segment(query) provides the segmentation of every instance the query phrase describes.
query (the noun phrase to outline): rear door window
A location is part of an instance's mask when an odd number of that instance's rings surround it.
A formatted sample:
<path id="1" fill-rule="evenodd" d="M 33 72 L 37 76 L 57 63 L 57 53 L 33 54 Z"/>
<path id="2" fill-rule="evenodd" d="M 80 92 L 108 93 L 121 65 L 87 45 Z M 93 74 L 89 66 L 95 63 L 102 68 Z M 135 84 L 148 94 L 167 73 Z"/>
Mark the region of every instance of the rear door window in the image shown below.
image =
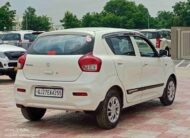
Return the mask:
<path id="1" fill-rule="evenodd" d="M 107 42 L 110 48 L 115 55 L 122 55 L 135 56 L 135 51 L 132 43 L 129 36 L 112 36 L 114 37 L 110 37 L 106 38 L 106 42 Z"/>
<path id="2" fill-rule="evenodd" d="M 7 33 L 9 34 L 5 34 L 2 39 L 5 41 L 10 41 L 19 40 L 17 41 L 21 40 L 21 35 L 17 33 Z"/>
<path id="3" fill-rule="evenodd" d="M 94 38 L 92 36 L 86 35 L 54 35 L 50 36 L 44 36 L 37 39 L 29 50 L 28 52 L 29 54 L 38 55 L 83 55 L 89 53 L 93 51 L 94 42 Z"/>

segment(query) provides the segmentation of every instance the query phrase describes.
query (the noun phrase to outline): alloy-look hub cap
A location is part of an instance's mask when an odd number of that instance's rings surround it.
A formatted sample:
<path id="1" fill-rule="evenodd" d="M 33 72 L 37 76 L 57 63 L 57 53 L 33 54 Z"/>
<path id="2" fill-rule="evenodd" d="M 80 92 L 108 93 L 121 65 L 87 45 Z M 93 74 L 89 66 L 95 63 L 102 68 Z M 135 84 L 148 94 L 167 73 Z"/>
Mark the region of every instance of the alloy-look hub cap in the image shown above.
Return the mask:
<path id="1" fill-rule="evenodd" d="M 173 100 L 175 97 L 175 92 L 176 90 L 175 85 L 173 81 L 170 81 L 168 86 L 167 91 L 168 98 L 170 101 L 174 101 Z"/>
<path id="2" fill-rule="evenodd" d="M 113 123 L 117 122 L 118 118 L 119 120 L 120 112 L 120 103 L 117 97 L 113 97 L 109 100 L 107 110 L 107 115 L 110 122 Z"/>

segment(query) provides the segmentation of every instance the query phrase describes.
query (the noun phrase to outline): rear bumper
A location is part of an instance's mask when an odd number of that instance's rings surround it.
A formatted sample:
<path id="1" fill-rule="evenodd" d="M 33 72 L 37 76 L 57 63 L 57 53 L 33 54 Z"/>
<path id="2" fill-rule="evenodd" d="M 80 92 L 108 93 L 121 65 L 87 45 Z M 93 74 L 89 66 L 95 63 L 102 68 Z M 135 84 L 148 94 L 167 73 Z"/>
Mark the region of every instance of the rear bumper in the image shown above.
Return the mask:
<path id="1" fill-rule="evenodd" d="M 13 68 L 0 68 L 0 75 L 7 75 L 11 73 L 15 73 L 14 72 L 16 73 L 15 69 Z"/>
<path id="2" fill-rule="evenodd" d="M 25 107 L 35 107 L 39 108 L 56 109 L 70 110 L 81 111 L 87 110 L 88 111 L 92 111 L 96 110 L 99 105 L 104 98 L 106 91 L 103 91 L 104 87 L 103 89 L 97 82 L 94 82 L 84 83 L 84 81 L 66 82 L 61 82 L 45 81 L 27 80 L 24 76 L 22 72 L 18 72 L 15 84 L 14 90 L 16 103 L 20 107 L 24 106 Z M 34 93 L 35 91 L 35 87 L 40 87 L 47 87 L 51 88 L 52 87 L 56 87 L 63 88 L 64 90 L 63 98 L 58 98 L 40 97 L 36 97 Z M 73 92 L 85 92 L 89 95 L 87 96 L 73 96 Z M 18 92 L 17 89 L 20 88 L 25 89 L 25 92 Z"/>

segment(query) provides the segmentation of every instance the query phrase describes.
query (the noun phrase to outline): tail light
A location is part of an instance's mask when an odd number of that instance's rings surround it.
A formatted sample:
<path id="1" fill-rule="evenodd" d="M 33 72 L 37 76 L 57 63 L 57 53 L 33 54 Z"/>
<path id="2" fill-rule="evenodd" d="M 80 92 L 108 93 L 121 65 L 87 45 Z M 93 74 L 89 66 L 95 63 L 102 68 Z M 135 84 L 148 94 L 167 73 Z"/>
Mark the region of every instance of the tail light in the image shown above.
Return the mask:
<path id="1" fill-rule="evenodd" d="M 101 68 L 102 63 L 101 59 L 92 55 L 92 53 L 88 53 L 90 54 L 85 55 L 80 58 L 78 62 L 80 67 L 83 72 L 99 72 Z"/>
<path id="2" fill-rule="evenodd" d="M 17 69 L 23 69 L 23 68 L 25 64 L 26 58 L 26 54 L 22 55 L 21 57 L 19 57 L 17 65 Z"/>
<path id="3" fill-rule="evenodd" d="M 160 48 L 161 41 L 160 38 L 156 38 L 156 48 Z"/>

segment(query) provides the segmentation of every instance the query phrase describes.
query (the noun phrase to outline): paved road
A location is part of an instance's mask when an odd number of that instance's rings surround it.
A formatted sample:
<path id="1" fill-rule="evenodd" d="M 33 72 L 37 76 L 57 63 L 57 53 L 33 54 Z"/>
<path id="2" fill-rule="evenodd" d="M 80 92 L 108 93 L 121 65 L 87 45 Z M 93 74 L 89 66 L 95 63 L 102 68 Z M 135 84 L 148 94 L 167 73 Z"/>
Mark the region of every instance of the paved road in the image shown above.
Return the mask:
<path id="1" fill-rule="evenodd" d="M 119 138 L 190 138 L 190 91 L 189 93 L 190 85 L 190 70 L 182 68 L 177 68 L 178 78 L 178 89 L 175 103 L 171 106 L 167 107 L 163 107 L 157 99 L 126 109 L 123 111 L 119 125 L 115 129 L 107 131 L 99 129 L 97 126 L 94 118 L 90 116 L 83 113 L 78 113 L 59 111 L 49 110 L 41 122 L 29 122 L 24 119 L 21 115 L 20 110 L 15 107 L 14 97 L 13 92 L 13 82 L 6 77 L 0 77 L 0 116 L 0 137 L 2 138 L 11 137 L 15 138 L 20 137 L 32 137 L 39 138 L 37 137 L 45 138 L 43 137 L 54 138 L 68 138 L 72 137 L 77 138 Z"/>
<path id="2" fill-rule="evenodd" d="M 177 67 L 190 68 L 190 60 L 174 60 L 174 63 L 176 66 Z"/>

